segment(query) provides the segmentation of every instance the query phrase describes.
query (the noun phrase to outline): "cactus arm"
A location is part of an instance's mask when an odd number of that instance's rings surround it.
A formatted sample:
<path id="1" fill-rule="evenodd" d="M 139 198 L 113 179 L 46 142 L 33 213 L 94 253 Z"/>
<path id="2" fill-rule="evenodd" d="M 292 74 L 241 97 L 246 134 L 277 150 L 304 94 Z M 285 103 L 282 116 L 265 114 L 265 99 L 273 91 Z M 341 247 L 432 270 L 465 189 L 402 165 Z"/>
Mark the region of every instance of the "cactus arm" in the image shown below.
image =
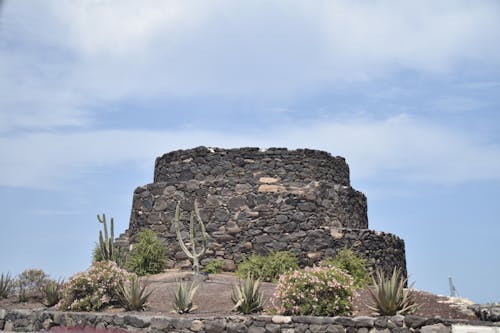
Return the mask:
<path id="1" fill-rule="evenodd" d="M 194 211 L 191 212 L 190 216 L 189 235 L 192 251 L 189 250 L 182 239 L 180 231 L 180 202 L 177 204 L 174 222 L 176 230 L 177 239 L 181 248 L 186 255 L 193 260 L 193 267 L 197 275 L 199 272 L 199 258 L 205 254 L 207 246 L 208 239 L 208 235 L 200 215 L 196 200 L 195 199 L 194 206 Z M 198 242 L 196 238 L 195 223 L 195 218 L 199 225 L 201 233 L 201 238 Z M 197 250 L 198 246 L 200 248 Z"/>
<path id="2" fill-rule="evenodd" d="M 180 201 L 177 205 L 175 215 L 174 223 L 175 225 L 177 238 L 180 246 L 183 251 L 189 258 L 194 259 L 193 256 L 189 250 L 183 242 L 180 230 L 180 223 L 179 221 L 181 216 L 180 211 Z"/>
<path id="3" fill-rule="evenodd" d="M 194 213 L 200 227 L 201 233 L 202 250 L 199 255 L 202 256 L 205 254 L 207 247 L 208 239 L 208 235 L 206 231 L 205 227 L 200 215 L 197 203 L 195 200 L 194 207 Z"/>
<path id="4" fill-rule="evenodd" d="M 98 213 L 97 218 L 99 223 L 103 224 L 103 230 L 99 232 L 99 247 L 101 255 L 104 260 L 114 260 L 114 221 L 112 217 L 110 223 L 110 235 L 108 231 L 107 223 L 105 214 L 102 214 L 102 218 Z"/>

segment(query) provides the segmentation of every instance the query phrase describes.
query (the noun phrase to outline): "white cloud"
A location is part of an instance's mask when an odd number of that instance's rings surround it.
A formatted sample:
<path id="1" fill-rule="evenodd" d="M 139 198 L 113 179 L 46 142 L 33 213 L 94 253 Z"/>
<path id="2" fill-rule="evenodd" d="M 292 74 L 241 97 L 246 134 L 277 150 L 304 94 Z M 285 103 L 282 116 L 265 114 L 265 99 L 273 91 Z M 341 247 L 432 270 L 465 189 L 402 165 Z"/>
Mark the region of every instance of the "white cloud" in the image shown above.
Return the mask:
<path id="1" fill-rule="evenodd" d="M 118 165 L 140 163 L 150 166 L 155 157 L 172 150 L 200 145 L 229 147 L 252 146 L 268 147 L 273 146 L 285 146 L 291 148 L 313 148 L 325 150 L 345 157 L 350 165 L 352 177 L 359 180 L 387 178 L 396 181 L 420 181 L 432 183 L 460 183 L 481 180 L 500 180 L 500 147 L 474 141 L 458 133 L 404 116 L 398 116 L 375 122 L 331 122 L 298 127 L 275 128 L 272 132 L 246 135 L 193 130 L 156 132 L 131 130 L 127 131 L 92 131 L 68 134 L 39 133 L 0 139 L 0 154 L 4 157 L 0 169 L 0 186 L 48 188 L 64 184 L 68 179 L 77 179 L 100 168 L 110 169 Z"/>
<path id="2" fill-rule="evenodd" d="M 294 94 L 327 82 L 342 82 L 356 80 L 369 80 L 403 70 L 436 73 L 463 71 L 463 65 L 498 67 L 500 57 L 500 45 L 496 43 L 500 29 L 500 5 L 495 1 L 432 1 L 404 2 L 387 0 L 374 2 L 328 1 L 305 2 L 299 1 L 183 1 L 83 0 L 62 3 L 56 0 L 33 3 L 20 0 L 6 3 L 2 36 L 11 41 L 0 48 L 0 62 L 4 63 L 6 54 L 22 59 L 27 54 L 36 53 L 37 57 L 30 57 L 5 79 L 13 82 L 17 77 L 42 81 L 47 90 L 76 92 L 80 101 L 111 100 L 134 97 L 147 98 L 154 96 L 206 94 L 250 94 L 269 95 Z M 32 95 L 35 87 L 24 85 L 19 87 L 25 95 Z M 55 66 L 57 74 L 47 76 L 42 74 Z M 74 108 L 78 110 L 82 102 L 74 101 Z M 55 64 L 47 60 L 58 59 Z"/>

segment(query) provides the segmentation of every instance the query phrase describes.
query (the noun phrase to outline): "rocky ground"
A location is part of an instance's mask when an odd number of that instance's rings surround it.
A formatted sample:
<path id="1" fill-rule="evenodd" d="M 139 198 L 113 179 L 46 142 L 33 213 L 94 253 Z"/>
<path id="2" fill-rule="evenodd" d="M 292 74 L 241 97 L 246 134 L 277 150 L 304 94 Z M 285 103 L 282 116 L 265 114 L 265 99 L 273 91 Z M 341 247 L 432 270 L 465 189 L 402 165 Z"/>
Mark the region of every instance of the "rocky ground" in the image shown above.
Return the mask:
<path id="1" fill-rule="evenodd" d="M 233 305 L 231 298 L 232 286 L 239 281 L 234 275 L 228 274 L 210 275 L 208 280 L 201 283 L 193 302 L 198 308 L 190 316 L 204 317 L 218 315 L 231 315 Z M 465 299 L 452 298 L 436 295 L 422 291 L 416 291 L 417 302 L 420 306 L 415 315 L 429 318 L 434 317 L 460 319 L 477 319 L 473 312 L 467 308 L 473 303 Z M 190 273 L 174 272 L 169 272 L 150 276 L 145 279 L 148 287 L 153 290 L 146 313 L 153 315 L 179 315 L 172 312 L 173 295 L 177 287 L 177 282 L 181 279 L 190 279 Z M 354 299 L 355 316 L 373 315 L 366 305 L 370 298 L 368 290 L 363 290 L 356 293 Z M 12 297 L 8 299 L 0 300 L 0 308 L 41 308 L 43 304 L 36 302 L 19 303 Z M 268 301 L 274 291 L 275 284 L 270 283 L 262 283 L 261 289 Z M 114 308 L 105 311 L 114 312 L 122 312 L 124 309 Z M 267 307 L 271 302 L 267 301 Z"/>

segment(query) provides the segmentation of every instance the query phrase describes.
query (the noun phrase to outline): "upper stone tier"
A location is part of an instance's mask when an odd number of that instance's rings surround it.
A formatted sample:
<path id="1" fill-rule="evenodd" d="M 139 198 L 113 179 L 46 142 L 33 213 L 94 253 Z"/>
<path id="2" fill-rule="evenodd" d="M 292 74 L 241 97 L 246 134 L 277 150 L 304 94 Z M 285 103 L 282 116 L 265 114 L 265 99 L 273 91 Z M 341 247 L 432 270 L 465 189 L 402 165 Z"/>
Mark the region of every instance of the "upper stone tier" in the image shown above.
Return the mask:
<path id="1" fill-rule="evenodd" d="M 173 186 L 186 197 L 198 198 L 202 206 L 205 201 L 217 198 L 228 212 L 227 216 L 232 216 L 245 207 L 250 210 L 261 204 L 269 205 L 275 213 L 271 215 L 303 213 L 305 221 L 317 227 L 368 229 L 366 197 L 362 193 L 355 190 L 350 186 L 348 165 L 343 157 L 333 157 L 327 152 L 307 149 L 289 150 L 285 148 L 272 148 L 265 150 L 254 148 L 226 149 L 198 147 L 193 149 L 173 151 L 156 159 L 154 183 L 163 188 Z M 175 195 L 168 195 L 168 191 L 162 194 L 163 199 L 169 199 L 175 204 Z M 216 223 L 227 223 L 221 220 Z"/>
<path id="2" fill-rule="evenodd" d="M 257 148 L 224 149 L 214 148 L 198 147 L 193 149 L 173 151 L 157 158 L 155 165 L 154 182 L 166 182 L 172 184 L 193 179 L 211 181 L 231 177 L 237 177 L 252 180 L 255 185 L 261 177 L 278 177 L 282 183 L 291 184 L 295 182 L 307 183 L 311 181 L 324 182 L 346 186 L 350 186 L 349 175 L 349 168 L 343 157 L 332 157 L 328 152 L 306 149 L 288 150 L 284 148 L 270 148 L 264 151 Z"/>

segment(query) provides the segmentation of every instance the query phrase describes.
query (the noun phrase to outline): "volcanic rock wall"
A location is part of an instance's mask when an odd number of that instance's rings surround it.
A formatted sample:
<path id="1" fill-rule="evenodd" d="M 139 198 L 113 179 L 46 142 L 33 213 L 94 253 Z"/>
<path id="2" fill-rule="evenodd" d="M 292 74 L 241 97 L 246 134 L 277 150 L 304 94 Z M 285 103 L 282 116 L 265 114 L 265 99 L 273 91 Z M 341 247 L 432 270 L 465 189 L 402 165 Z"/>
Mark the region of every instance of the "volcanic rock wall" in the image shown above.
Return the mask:
<path id="1" fill-rule="evenodd" d="M 298 257 L 301 265 L 311 265 L 324 258 L 334 256 L 339 249 L 347 246 L 366 257 L 372 267 L 381 267 L 388 272 L 395 266 L 399 266 L 406 272 L 404 241 L 393 235 L 368 230 L 366 196 L 350 187 L 348 166 L 343 157 L 333 157 L 327 152 L 306 149 L 290 150 L 279 148 L 260 150 L 256 148 L 226 149 L 199 147 L 194 149 L 174 151 L 157 158 L 155 165 L 154 183 L 137 188 L 134 193 L 130 224 L 129 229 L 119 238 L 118 243 L 125 245 L 134 244 L 141 228 L 149 228 L 155 231 L 163 242 L 172 265 L 180 267 L 188 266 L 189 262 L 177 243 L 173 221 L 177 201 L 186 213 L 193 209 L 193 202 L 197 200 L 201 215 L 210 237 L 208 250 L 202 264 L 217 259 L 225 259 L 225 269 L 232 270 L 241 257 L 253 253 L 264 254 L 271 250 L 279 251 L 286 250 L 294 252 Z"/>

